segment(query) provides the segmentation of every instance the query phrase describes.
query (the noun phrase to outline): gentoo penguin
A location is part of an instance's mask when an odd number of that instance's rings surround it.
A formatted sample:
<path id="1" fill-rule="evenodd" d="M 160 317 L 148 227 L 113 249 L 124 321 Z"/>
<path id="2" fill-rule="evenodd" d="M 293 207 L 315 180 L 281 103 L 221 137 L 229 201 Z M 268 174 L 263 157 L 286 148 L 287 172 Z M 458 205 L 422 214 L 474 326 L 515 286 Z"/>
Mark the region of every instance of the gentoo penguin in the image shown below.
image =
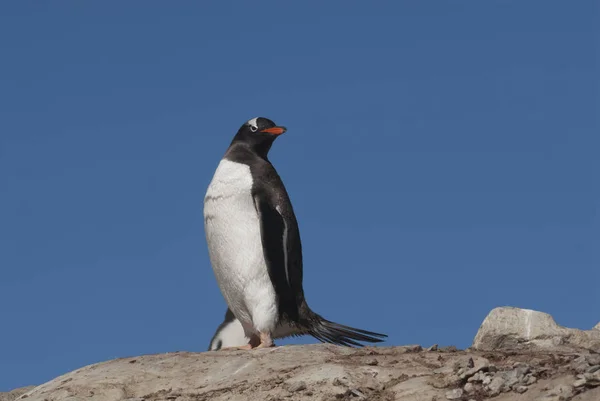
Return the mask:
<path id="1" fill-rule="evenodd" d="M 249 344 L 250 340 L 245 334 L 242 326 L 240 322 L 234 315 L 228 307 L 225 315 L 224 320 L 218 327 L 210 342 L 208 350 L 213 351 L 219 350 L 222 348 L 230 348 Z"/>
<path id="2" fill-rule="evenodd" d="M 325 319 L 310 309 L 305 299 L 302 285 L 303 271 L 301 242 L 296 218 L 288 194 L 280 177 L 268 158 L 268 153 L 275 139 L 286 131 L 285 127 L 277 125 L 267 118 L 256 117 L 243 124 L 237 132 L 220 162 L 208 187 L 204 200 L 204 225 L 210 260 L 219 287 L 231 312 L 240 323 L 249 342 L 236 349 L 262 348 L 274 346 L 273 339 L 281 336 L 309 334 L 323 342 L 349 346 L 362 346 L 359 341 L 372 343 L 381 342 L 385 335 L 338 324 Z"/>

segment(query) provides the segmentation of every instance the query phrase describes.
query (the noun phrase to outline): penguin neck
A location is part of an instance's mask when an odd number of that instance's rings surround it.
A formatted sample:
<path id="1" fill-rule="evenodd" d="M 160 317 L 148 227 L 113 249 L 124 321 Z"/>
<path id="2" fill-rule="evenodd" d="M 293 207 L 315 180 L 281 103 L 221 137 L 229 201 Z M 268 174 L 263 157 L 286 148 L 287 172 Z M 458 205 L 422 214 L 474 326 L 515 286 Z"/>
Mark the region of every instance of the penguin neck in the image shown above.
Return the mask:
<path id="1" fill-rule="evenodd" d="M 263 159 L 268 160 L 267 155 L 270 150 L 275 138 L 250 138 L 238 135 L 236 135 L 230 145 L 230 149 L 238 148 L 242 148 L 246 149 Z"/>

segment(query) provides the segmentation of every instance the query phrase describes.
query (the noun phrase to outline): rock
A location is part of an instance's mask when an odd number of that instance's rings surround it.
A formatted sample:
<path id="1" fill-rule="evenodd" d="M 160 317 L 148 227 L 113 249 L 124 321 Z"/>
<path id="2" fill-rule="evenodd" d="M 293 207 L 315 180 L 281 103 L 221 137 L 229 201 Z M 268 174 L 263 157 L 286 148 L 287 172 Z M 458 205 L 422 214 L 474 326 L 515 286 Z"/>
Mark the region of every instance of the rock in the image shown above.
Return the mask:
<path id="1" fill-rule="evenodd" d="M 526 378 L 525 384 L 529 386 L 535 384 L 537 382 L 537 378 L 535 376 L 531 375 Z"/>
<path id="2" fill-rule="evenodd" d="M 445 395 L 447 400 L 456 400 L 461 398 L 463 394 L 463 390 L 461 389 L 455 389 L 453 390 L 447 391 Z"/>
<path id="3" fill-rule="evenodd" d="M 600 400 L 600 387 L 598 387 L 598 388 L 583 392 L 573 397 L 571 401 L 596 401 Z"/>
<path id="4" fill-rule="evenodd" d="M 307 388 L 306 383 L 303 381 L 297 381 L 299 382 L 294 382 L 288 386 L 288 391 L 292 392 L 296 392 L 304 390 Z"/>
<path id="5" fill-rule="evenodd" d="M 11 390 L 12 391 L 6 392 L 0 392 L 0 401 L 12 401 L 16 399 L 23 394 L 24 394 L 36 387 L 34 386 L 29 386 L 27 387 L 23 387 Z"/>
<path id="6" fill-rule="evenodd" d="M 563 385 L 561 384 L 548 391 L 548 395 L 551 396 L 556 396 L 565 399 L 569 399 L 573 394 L 573 387 L 568 385 Z"/>
<path id="7" fill-rule="evenodd" d="M 597 366 L 590 366 L 586 371 L 586 373 L 594 373 L 599 370 L 600 370 L 600 365 L 595 365 Z"/>
<path id="8" fill-rule="evenodd" d="M 591 365 L 600 365 L 600 354 L 590 354 L 585 356 L 587 362 Z"/>
<path id="9" fill-rule="evenodd" d="M 527 388 L 529 387 L 521 385 L 523 386 L 519 386 L 515 388 L 515 391 L 520 394 L 524 393 L 529 389 Z"/>
<path id="10" fill-rule="evenodd" d="M 464 389 L 464 391 L 468 393 L 472 393 L 475 389 L 475 386 L 471 383 L 466 383 L 463 389 Z"/>
<path id="11" fill-rule="evenodd" d="M 580 330 L 559 326 L 549 314 L 532 310 L 509 307 L 500 307 L 492 310 L 484 320 L 479 329 L 472 344 L 473 349 L 485 351 L 498 350 L 540 350 L 563 351 L 586 349 L 600 353 L 600 330 Z"/>
<path id="12" fill-rule="evenodd" d="M 586 372 L 589 367 L 589 364 L 585 356 L 582 355 L 574 360 L 573 361 L 570 366 L 574 370 L 579 373 L 581 373 Z"/>
<path id="13" fill-rule="evenodd" d="M 506 382 L 505 381 L 501 376 L 495 376 L 487 386 L 489 392 L 491 396 L 494 396 L 500 394 Z"/>
<path id="14" fill-rule="evenodd" d="M 600 330 L 600 321 L 599 323 L 595 325 L 593 329 Z"/>
<path id="15" fill-rule="evenodd" d="M 577 388 L 585 386 L 585 385 L 587 381 L 585 378 L 580 378 L 573 383 L 573 387 Z"/>
<path id="16" fill-rule="evenodd" d="M 426 351 L 430 352 L 437 351 L 438 349 L 438 344 L 435 344 L 426 349 Z"/>

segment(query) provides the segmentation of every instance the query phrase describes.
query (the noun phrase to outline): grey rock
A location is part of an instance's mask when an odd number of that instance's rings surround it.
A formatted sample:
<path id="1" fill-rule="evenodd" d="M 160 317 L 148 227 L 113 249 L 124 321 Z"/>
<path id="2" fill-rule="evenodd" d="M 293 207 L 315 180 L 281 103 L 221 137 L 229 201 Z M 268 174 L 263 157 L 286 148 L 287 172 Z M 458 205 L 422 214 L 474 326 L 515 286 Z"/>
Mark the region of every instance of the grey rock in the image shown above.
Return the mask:
<path id="1" fill-rule="evenodd" d="M 303 381 L 300 381 L 292 383 L 288 386 L 288 391 L 292 392 L 296 392 L 304 390 L 307 388 L 306 383 Z"/>
<path id="2" fill-rule="evenodd" d="M 582 387 L 586 385 L 587 381 L 585 378 L 581 378 L 577 380 L 573 383 L 573 386 L 576 388 Z"/>
<path id="3" fill-rule="evenodd" d="M 485 375 L 482 381 L 483 385 L 488 385 L 492 382 L 492 378 L 493 379 L 491 375 Z"/>
<path id="4" fill-rule="evenodd" d="M 537 381 L 537 379 L 534 375 L 530 376 L 526 379 L 525 384 L 529 386 L 535 384 Z"/>
<path id="5" fill-rule="evenodd" d="M 586 371 L 586 373 L 593 373 L 599 370 L 600 370 L 600 365 L 595 365 L 597 366 L 590 366 Z"/>
<path id="6" fill-rule="evenodd" d="M 14 389 L 8 392 L 0 392 L 0 401 L 12 401 L 16 399 L 23 394 L 24 394 L 36 387 L 34 386 L 26 386 L 28 387 L 23 387 Z"/>
<path id="7" fill-rule="evenodd" d="M 431 346 L 426 349 L 426 351 L 430 352 L 437 351 L 438 349 L 438 344 L 435 344 Z"/>
<path id="8" fill-rule="evenodd" d="M 504 386 L 505 386 L 506 381 L 500 376 L 495 376 L 487 386 L 489 392 L 491 396 L 497 395 L 502 391 Z"/>
<path id="9" fill-rule="evenodd" d="M 561 384 L 548 391 L 548 395 L 551 396 L 557 396 L 566 399 L 570 398 L 573 394 L 573 387 L 568 385 Z"/>
<path id="10" fill-rule="evenodd" d="M 585 356 L 582 355 L 574 360 L 573 361 L 570 366 L 574 370 L 579 373 L 582 373 L 587 371 L 589 367 L 589 364 Z"/>
<path id="11" fill-rule="evenodd" d="M 524 393 L 529 389 L 527 388 L 529 387 L 521 385 L 523 386 L 519 386 L 515 388 L 515 391 L 520 394 Z"/>
<path id="12" fill-rule="evenodd" d="M 559 326 L 549 314 L 532 310 L 509 307 L 500 307 L 492 310 L 484 320 L 479 329 L 473 341 L 472 348 L 485 351 L 496 350 L 541 350 L 564 351 L 582 348 L 600 352 L 600 330 L 580 330 Z"/>
<path id="13" fill-rule="evenodd" d="M 590 365 L 600 365 L 600 354 L 590 354 L 585 357 L 587 361 Z"/>
<path id="14" fill-rule="evenodd" d="M 463 390 L 459 388 L 460 389 L 456 389 L 448 391 L 445 393 L 446 399 L 451 400 L 455 400 L 460 399 L 463 395 Z"/>
<path id="15" fill-rule="evenodd" d="M 471 383 L 466 383 L 464 387 L 463 386 L 464 391 L 468 393 L 472 393 L 475 389 L 475 386 Z"/>

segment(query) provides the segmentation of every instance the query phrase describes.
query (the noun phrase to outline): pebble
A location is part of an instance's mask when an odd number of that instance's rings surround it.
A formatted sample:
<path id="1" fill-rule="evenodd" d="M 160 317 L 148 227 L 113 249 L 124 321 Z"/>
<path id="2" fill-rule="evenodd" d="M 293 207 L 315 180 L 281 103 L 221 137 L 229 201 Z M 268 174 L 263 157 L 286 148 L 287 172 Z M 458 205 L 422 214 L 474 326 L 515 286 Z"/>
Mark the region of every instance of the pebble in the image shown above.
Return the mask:
<path id="1" fill-rule="evenodd" d="M 474 391 L 475 389 L 474 385 L 471 383 L 466 383 L 464 387 L 464 391 L 468 393 L 470 393 Z"/>
<path id="2" fill-rule="evenodd" d="M 531 376 L 527 379 L 526 384 L 527 386 L 532 385 L 536 383 L 537 382 L 537 378 L 535 376 Z"/>
<path id="3" fill-rule="evenodd" d="M 437 351 L 438 349 L 438 344 L 435 344 L 426 349 L 426 351 L 432 352 L 433 351 Z"/>
<path id="4" fill-rule="evenodd" d="M 561 397 L 565 399 L 569 399 L 573 394 L 573 387 L 568 385 L 562 385 L 562 384 L 555 387 L 548 392 L 548 395 L 553 396 L 557 396 Z"/>
<path id="5" fill-rule="evenodd" d="M 445 395 L 448 400 L 455 400 L 460 399 L 463 395 L 463 390 L 459 388 L 460 389 L 456 389 L 448 391 L 447 391 Z"/>
<path id="6" fill-rule="evenodd" d="M 492 381 L 492 377 L 488 375 L 485 375 L 482 381 L 483 385 L 489 385 Z"/>
<path id="7" fill-rule="evenodd" d="M 377 366 L 379 362 L 378 361 L 378 360 L 374 358 L 372 359 L 371 359 L 367 361 L 366 360 L 366 365 L 373 366 Z"/>
<path id="8" fill-rule="evenodd" d="M 528 387 L 526 386 L 519 386 L 515 388 L 515 391 L 520 394 L 525 393 L 528 389 Z"/>
<path id="9" fill-rule="evenodd" d="M 288 388 L 288 391 L 293 392 L 301 391 L 306 389 L 307 387 L 305 382 L 303 381 L 293 382 Z"/>
<path id="10" fill-rule="evenodd" d="M 597 366 L 591 366 L 587 369 L 586 373 L 593 373 L 599 370 L 600 370 L 600 365 L 595 365 Z"/>

